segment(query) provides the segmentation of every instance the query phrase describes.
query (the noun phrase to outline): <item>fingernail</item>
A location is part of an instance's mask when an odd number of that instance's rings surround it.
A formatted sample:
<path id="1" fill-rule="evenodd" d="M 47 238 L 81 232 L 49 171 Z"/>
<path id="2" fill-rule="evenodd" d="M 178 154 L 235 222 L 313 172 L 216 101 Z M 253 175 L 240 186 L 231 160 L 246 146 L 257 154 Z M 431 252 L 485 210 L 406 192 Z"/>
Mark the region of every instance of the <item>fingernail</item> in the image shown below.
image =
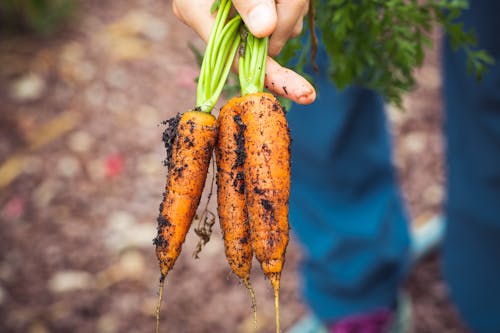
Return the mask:
<path id="1" fill-rule="evenodd" d="M 274 18 L 272 13 L 272 9 L 268 6 L 264 4 L 259 4 L 251 10 L 248 16 L 247 25 L 249 29 L 252 33 L 258 37 L 263 37 L 270 34 L 273 31 L 270 31 L 271 27 L 269 26 L 274 23 Z"/>

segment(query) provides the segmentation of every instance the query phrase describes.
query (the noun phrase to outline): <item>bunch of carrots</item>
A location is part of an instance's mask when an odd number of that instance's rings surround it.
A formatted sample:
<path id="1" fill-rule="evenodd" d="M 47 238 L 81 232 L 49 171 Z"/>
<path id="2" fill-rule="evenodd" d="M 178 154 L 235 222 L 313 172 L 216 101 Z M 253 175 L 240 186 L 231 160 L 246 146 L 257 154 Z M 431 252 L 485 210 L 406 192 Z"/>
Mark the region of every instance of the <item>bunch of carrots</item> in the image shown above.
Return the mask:
<path id="1" fill-rule="evenodd" d="M 280 279 L 289 237 L 288 214 L 288 203 L 290 187 L 290 137 L 284 110 L 273 95 L 263 92 L 268 39 L 255 37 L 246 30 L 238 14 L 229 19 L 231 0 L 222 0 L 217 2 L 218 9 L 215 23 L 208 41 L 199 76 L 195 108 L 166 121 L 167 127 L 164 134 L 164 140 L 167 151 L 166 163 L 168 168 L 166 187 L 160 207 L 157 236 L 154 240 L 161 273 L 158 305 L 156 315 L 156 330 L 159 331 L 159 317 L 164 281 L 180 253 L 183 242 L 195 216 L 204 187 L 212 155 L 215 150 L 217 169 L 217 185 L 218 215 L 224 240 L 226 256 L 231 269 L 241 280 L 250 292 L 255 315 L 255 297 L 249 280 L 253 254 L 258 259 L 265 275 L 270 281 L 274 290 L 276 314 L 276 332 L 280 332 L 279 315 L 279 297 Z M 238 55 L 241 96 L 230 99 L 221 110 L 217 120 L 211 113 L 221 93 L 234 59 Z"/>

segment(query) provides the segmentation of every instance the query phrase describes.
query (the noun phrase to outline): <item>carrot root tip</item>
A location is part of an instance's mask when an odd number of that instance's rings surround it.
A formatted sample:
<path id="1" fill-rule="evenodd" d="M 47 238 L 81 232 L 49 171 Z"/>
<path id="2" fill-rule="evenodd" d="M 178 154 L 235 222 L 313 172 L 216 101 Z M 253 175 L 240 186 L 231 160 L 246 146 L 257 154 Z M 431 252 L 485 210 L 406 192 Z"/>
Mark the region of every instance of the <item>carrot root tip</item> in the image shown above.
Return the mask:
<path id="1" fill-rule="evenodd" d="M 159 333 L 160 315 L 161 305 L 163 297 L 163 292 L 165 280 L 165 276 L 163 274 L 160 278 L 160 280 L 158 292 L 158 301 L 155 313 L 156 323 L 156 327 L 155 332 L 158 333 Z"/>
<path id="2" fill-rule="evenodd" d="M 254 290 L 249 280 L 248 279 L 244 279 L 243 282 L 245 285 L 250 294 L 251 300 L 252 305 L 251 306 L 253 310 L 254 318 L 254 326 L 257 327 L 257 313 L 256 298 Z"/>

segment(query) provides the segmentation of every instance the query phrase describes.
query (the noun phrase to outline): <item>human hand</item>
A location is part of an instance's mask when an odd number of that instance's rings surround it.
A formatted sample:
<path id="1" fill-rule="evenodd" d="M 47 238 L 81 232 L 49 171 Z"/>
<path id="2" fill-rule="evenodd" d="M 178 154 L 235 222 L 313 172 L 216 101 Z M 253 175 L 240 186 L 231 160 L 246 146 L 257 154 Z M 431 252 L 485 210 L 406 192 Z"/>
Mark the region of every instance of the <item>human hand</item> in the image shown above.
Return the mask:
<path id="1" fill-rule="evenodd" d="M 261 0 L 232 0 L 233 4 L 252 33 L 258 37 L 271 36 L 269 42 L 269 54 L 273 56 L 277 55 L 288 39 L 299 34 L 302 28 L 302 20 L 308 9 L 308 0 Z M 311 84 L 300 75 L 287 68 L 283 67 L 271 58 L 267 57 L 265 87 L 275 93 L 290 99 L 300 104 L 310 104 L 315 100 L 316 94 Z M 215 16 L 210 14 L 210 8 L 214 0 L 173 0 L 173 13 L 182 21 L 192 28 L 206 43 L 208 40 Z"/>

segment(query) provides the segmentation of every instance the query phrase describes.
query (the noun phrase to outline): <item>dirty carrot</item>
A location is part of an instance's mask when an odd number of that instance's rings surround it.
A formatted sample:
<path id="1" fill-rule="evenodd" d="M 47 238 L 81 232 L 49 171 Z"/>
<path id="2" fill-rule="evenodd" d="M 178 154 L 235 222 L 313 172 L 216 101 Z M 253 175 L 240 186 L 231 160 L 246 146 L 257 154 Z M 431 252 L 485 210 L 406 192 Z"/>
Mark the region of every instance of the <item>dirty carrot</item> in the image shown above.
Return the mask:
<path id="1" fill-rule="evenodd" d="M 243 169 L 245 158 L 244 140 L 243 136 L 244 126 L 241 120 L 239 98 L 235 97 L 229 100 L 221 110 L 218 119 L 218 140 L 215 148 L 217 167 L 217 193 L 219 221 L 223 235 L 226 257 L 231 269 L 241 280 L 245 285 L 250 293 L 254 312 L 254 319 L 256 323 L 256 306 L 255 295 L 250 283 L 250 273 L 252 264 L 253 254 L 251 243 L 250 227 L 247 212 L 245 192 L 244 173 Z"/>
<path id="2" fill-rule="evenodd" d="M 167 160 L 168 172 L 166 189 L 160 207 L 160 213 L 158 219 L 158 234 L 154 241 L 156 252 L 160 265 L 160 290 L 162 289 L 164 279 L 172 268 L 181 251 L 181 249 L 201 198 L 208 170 L 213 149 L 217 136 L 216 118 L 208 113 L 196 111 L 189 111 L 169 121 L 169 126 L 165 132 L 164 137 L 167 148 Z"/>
<path id="3" fill-rule="evenodd" d="M 238 29 L 241 18 L 236 17 L 226 22 L 231 6 L 230 0 L 222 0 L 220 5 L 203 60 L 198 85 L 195 108 L 167 121 L 168 126 L 164 134 L 164 139 L 167 150 L 167 158 L 166 163 L 168 170 L 165 192 L 160 207 L 160 213 L 158 219 L 158 236 L 153 240 L 160 266 L 160 279 L 158 301 L 156 312 L 156 332 L 159 332 L 159 319 L 165 279 L 180 254 L 181 248 L 196 212 L 204 186 L 214 146 L 217 139 L 217 125 L 215 117 L 210 114 L 219 97 L 227 77 L 240 41 Z"/>
<path id="4" fill-rule="evenodd" d="M 290 188 L 290 139 L 288 126 L 284 111 L 279 102 L 273 95 L 263 92 L 267 46 L 268 42 L 267 38 L 259 39 L 248 33 L 246 43 L 245 53 L 239 60 L 239 77 L 243 95 L 239 100 L 241 108 L 241 120 L 245 127 L 244 132 L 244 143 L 246 158 L 244 164 L 245 189 L 249 219 L 251 227 L 252 247 L 265 275 L 269 278 L 274 291 L 276 315 L 276 332 L 280 332 L 279 307 L 279 294 L 281 273 L 284 265 L 286 248 L 289 240 L 288 207 Z"/>
<path id="5" fill-rule="evenodd" d="M 168 173 L 166 189 L 160 208 L 160 214 L 158 218 L 158 235 L 154 240 L 161 270 L 162 280 L 173 266 L 181 250 L 181 247 L 196 212 L 204 186 L 213 149 L 216 141 L 217 133 L 216 118 L 208 113 L 196 111 L 188 111 L 179 117 L 173 118 L 164 136 L 167 148 L 171 150 L 167 159 Z M 173 137 L 168 136 L 173 133 Z"/>
<path id="6" fill-rule="evenodd" d="M 247 204 L 252 236 L 252 247 L 265 275 L 269 278 L 273 288 L 275 296 L 277 333 L 279 330 L 279 297 L 280 279 L 285 259 L 285 253 L 289 238 L 288 211 L 288 204 L 290 188 L 290 141 L 287 124 L 283 110 L 275 97 L 266 93 L 254 93 L 245 96 L 242 106 L 242 120 L 246 127 L 244 133 L 246 158 L 244 167 Z"/>

